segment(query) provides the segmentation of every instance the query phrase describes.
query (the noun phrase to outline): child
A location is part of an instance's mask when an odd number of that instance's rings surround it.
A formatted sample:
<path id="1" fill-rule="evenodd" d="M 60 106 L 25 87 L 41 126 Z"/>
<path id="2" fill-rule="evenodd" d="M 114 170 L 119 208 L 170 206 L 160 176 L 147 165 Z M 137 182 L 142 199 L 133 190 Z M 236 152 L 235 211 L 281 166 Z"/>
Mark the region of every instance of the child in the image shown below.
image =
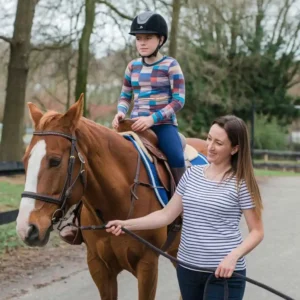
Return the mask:
<path id="1" fill-rule="evenodd" d="M 124 119 L 129 109 L 130 104 L 133 98 L 134 104 L 131 114 L 131 118 L 136 121 L 132 126 L 132 130 L 138 132 L 150 128 L 156 133 L 159 142 L 158 146 L 163 151 L 167 158 L 175 180 L 176 184 L 178 183 L 185 170 L 185 164 L 181 141 L 178 132 L 176 114 L 184 105 L 185 99 L 185 88 L 184 77 L 177 61 L 173 57 L 164 56 L 159 52 L 160 48 L 164 45 L 168 37 L 168 27 L 164 18 L 159 14 L 147 11 L 138 15 L 132 22 L 131 27 L 130 34 L 136 36 L 136 47 L 141 57 L 130 62 L 127 67 L 125 72 L 122 89 L 118 104 L 118 112 L 115 116 L 112 123 L 113 127 L 117 130 L 120 120 Z"/>

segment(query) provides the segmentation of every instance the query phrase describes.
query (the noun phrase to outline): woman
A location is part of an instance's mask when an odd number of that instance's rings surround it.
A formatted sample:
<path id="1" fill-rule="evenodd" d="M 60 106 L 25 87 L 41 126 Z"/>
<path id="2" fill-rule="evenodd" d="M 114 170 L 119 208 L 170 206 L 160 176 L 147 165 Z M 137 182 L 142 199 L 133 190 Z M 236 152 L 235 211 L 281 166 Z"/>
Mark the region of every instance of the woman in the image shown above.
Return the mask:
<path id="1" fill-rule="evenodd" d="M 121 226 L 131 230 L 153 229 L 168 225 L 179 215 L 183 212 L 183 224 L 178 257 L 181 261 L 202 267 L 215 268 L 215 276 L 209 285 L 207 292 L 207 299 L 224 299 L 223 278 L 228 278 L 229 294 L 229 299 L 239 300 L 243 298 L 245 287 L 245 280 L 231 276 L 234 271 L 246 276 L 245 255 L 251 251 L 262 241 L 264 233 L 261 215 L 263 206 L 258 186 L 254 176 L 250 153 L 249 139 L 245 123 L 240 119 L 234 116 L 225 116 L 216 119 L 211 126 L 207 139 L 208 147 L 208 154 L 207 158 L 210 164 L 206 166 L 194 166 L 187 170 L 180 181 L 175 194 L 165 208 L 141 218 L 122 221 L 118 220 L 110 221 L 107 225 L 107 231 L 117 235 L 122 233 Z M 177 275 L 183 300 L 198 300 L 203 298 L 205 284 L 210 274 L 189 269 L 179 265 L 177 269 Z M 243 242 L 238 226 L 243 213 L 250 233 Z"/>

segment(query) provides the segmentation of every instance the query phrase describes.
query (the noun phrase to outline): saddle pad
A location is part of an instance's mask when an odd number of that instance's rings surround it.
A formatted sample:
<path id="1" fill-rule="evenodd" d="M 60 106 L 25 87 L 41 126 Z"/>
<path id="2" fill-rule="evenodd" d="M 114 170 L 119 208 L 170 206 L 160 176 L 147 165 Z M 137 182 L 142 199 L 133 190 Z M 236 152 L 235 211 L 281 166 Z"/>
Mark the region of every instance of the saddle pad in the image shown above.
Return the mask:
<path id="1" fill-rule="evenodd" d="M 129 136 L 137 143 L 140 148 L 144 153 L 152 164 L 153 162 L 152 156 L 151 156 L 146 148 L 142 142 L 139 137 L 135 132 L 131 131 L 127 131 L 125 132 L 119 132 L 119 134 L 124 136 L 125 138 Z"/>
<path id="2" fill-rule="evenodd" d="M 184 153 L 184 157 L 186 161 L 187 160 L 190 162 L 196 158 L 197 158 L 198 154 L 197 150 L 191 146 L 187 144 L 186 145 Z"/>
<path id="3" fill-rule="evenodd" d="M 148 175 L 149 180 L 151 185 L 154 187 L 154 191 L 158 200 L 160 204 L 164 207 L 166 206 L 169 200 L 168 194 L 167 192 L 163 187 L 161 183 L 157 174 L 156 169 L 154 165 L 145 154 L 137 141 L 133 138 L 131 134 L 123 134 L 124 138 L 125 138 L 133 143 L 134 147 L 136 148 L 140 155 Z M 197 153 L 196 157 L 192 156 L 195 157 L 189 162 L 193 165 L 203 165 L 208 164 L 208 162 L 205 156 L 199 153 Z"/>
<path id="4" fill-rule="evenodd" d="M 169 199 L 167 191 L 165 190 L 160 181 L 157 174 L 154 164 L 150 161 L 148 157 L 141 148 L 139 144 L 131 135 L 132 134 L 128 135 L 123 134 L 124 137 L 132 142 L 135 147 L 139 153 L 146 169 L 150 183 L 154 188 L 154 191 L 158 200 L 162 206 L 163 208 L 167 204 Z"/>

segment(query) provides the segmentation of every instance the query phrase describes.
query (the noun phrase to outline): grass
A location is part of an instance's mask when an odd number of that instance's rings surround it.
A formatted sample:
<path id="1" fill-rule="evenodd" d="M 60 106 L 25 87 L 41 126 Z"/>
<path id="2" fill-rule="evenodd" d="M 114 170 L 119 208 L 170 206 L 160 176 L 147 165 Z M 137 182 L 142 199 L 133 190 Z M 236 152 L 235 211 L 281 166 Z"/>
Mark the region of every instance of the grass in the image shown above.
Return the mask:
<path id="1" fill-rule="evenodd" d="M 13 184 L 5 182 L 0 182 L 0 211 L 6 211 L 18 208 L 21 198 L 21 194 L 24 190 L 24 185 L 22 184 Z"/>
<path id="2" fill-rule="evenodd" d="M 3 225 L 0 226 L 0 254 L 5 253 L 3 252 L 8 252 L 9 250 L 25 246 L 23 242 L 21 240 L 17 235 L 16 230 L 16 221 L 12 223 Z"/>
<path id="3" fill-rule="evenodd" d="M 265 161 L 261 159 L 255 159 L 254 162 L 257 163 L 266 163 L 264 162 L 271 163 L 278 163 L 282 164 L 295 165 L 300 165 L 300 161 L 299 160 L 297 161 L 293 160 L 295 161 L 283 160 L 271 160 Z"/>
<path id="4" fill-rule="evenodd" d="M 286 171 L 274 170 L 256 169 L 254 170 L 255 176 L 261 177 L 265 176 L 270 177 L 278 176 L 276 177 L 288 177 L 290 176 L 295 177 L 296 176 L 300 177 L 300 173 L 296 173 L 291 171 Z"/>
<path id="5" fill-rule="evenodd" d="M 18 209 L 20 202 L 21 198 L 21 194 L 24 190 L 24 184 L 15 184 L 4 182 L 0 182 L 0 212 L 8 211 Z M 26 247 L 25 245 L 17 235 L 16 230 L 16 221 L 8 224 L 2 225 L 0 227 L 0 255 L 4 253 L 20 247 Z M 59 246 L 61 241 L 57 234 L 58 233 L 52 233 L 50 239 L 49 244 L 54 247 Z"/>
<path id="6" fill-rule="evenodd" d="M 0 212 L 18 209 L 21 197 L 21 193 L 23 192 L 24 188 L 24 184 L 15 184 L 4 182 L 0 182 Z M 16 221 L 8 224 L 2 225 L 0 227 L 0 254 L 11 249 L 19 247 L 24 246 L 23 242 L 19 239 L 16 233 Z"/>

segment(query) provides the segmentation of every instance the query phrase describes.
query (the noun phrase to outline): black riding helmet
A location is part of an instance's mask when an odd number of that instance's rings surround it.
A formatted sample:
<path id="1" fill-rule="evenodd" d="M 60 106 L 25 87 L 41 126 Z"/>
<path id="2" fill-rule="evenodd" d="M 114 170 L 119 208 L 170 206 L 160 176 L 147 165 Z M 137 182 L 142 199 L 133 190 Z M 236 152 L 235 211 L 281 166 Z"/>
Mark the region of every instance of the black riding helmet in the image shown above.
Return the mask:
<path id="1" fill-rule="evenodd" d="M 142 13 L 135 17 L 131 25 L 131 28 L 129 34 L 133 35 L 140 34 L 155 34 L 159 36 L 159 37 L 163 36 L 164 40 L 162 44 L 158 46 L 156 50 L 150 55 L 145 57 L 149 57 L 156 56 L 158 51 L 163 45 L 166 41 L 168 37 L 168 27 L 166 22 L 164 18 L 159 14 L 154 12 L 148 11 Z"/>

